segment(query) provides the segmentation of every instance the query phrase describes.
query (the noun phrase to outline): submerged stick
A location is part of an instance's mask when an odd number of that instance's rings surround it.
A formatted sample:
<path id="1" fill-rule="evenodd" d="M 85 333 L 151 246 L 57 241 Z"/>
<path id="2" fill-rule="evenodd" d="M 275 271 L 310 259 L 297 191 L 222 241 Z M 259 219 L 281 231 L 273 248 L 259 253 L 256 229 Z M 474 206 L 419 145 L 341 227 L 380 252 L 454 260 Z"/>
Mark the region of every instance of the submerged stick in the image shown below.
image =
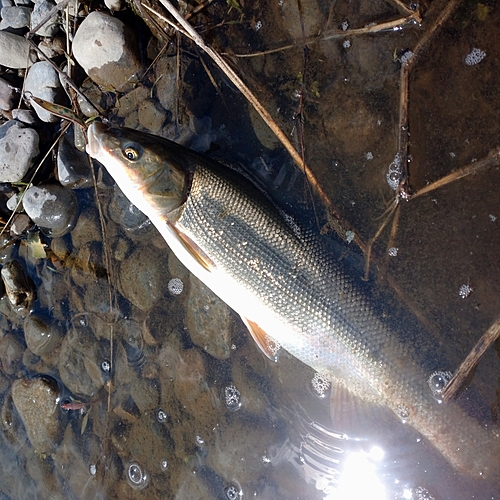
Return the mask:
<path id="1" fill-rule="evenodd" d="M 418 191 L 414 194 L 410 195 L 409 199 L 414 199 L 462 178 L 478 171 L 484 168 L 487 168 L 499 163 L 500 159 L 500 146 L 499 146 L 491 152 L 488 156 L 478 161 L 472 163 L 426 186 Z"/>
<path id="2" fill-rule="evenodd" d="M 479 340 L 462 363 L 444 388 L 440 395 L 444 402 L 448 402 L 454 397 L 478 362 L 479 360 L 491 345 L 494 342 L 500 337 L 500 319 L 497 319 L 493 324 Z"/>

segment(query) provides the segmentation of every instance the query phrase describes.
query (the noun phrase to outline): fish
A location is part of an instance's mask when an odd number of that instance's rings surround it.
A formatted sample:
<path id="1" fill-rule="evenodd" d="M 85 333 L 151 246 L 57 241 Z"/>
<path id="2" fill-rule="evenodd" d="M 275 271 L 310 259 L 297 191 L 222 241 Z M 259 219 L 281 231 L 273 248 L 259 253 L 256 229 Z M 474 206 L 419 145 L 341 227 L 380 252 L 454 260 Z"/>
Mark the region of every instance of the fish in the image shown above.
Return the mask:
<path id="1" fill-rule="evenodd" d="M 456 470 L 474 477 L 498 482 L 500 477 L 500 435 L 496 427 L 482 424 L 463 410 L 456 402 L 442 403 L 428 385 L 442 379 L 440 374 L 430 376 L 416 350 L 402 340 L 379 315 L 370 299 L 313 230 L 301 227 L 293 221 L 245 177 L 232 169 L 164 138 L 124 128 L 112 128 L 95 121 L 88 129 L 87 153 L 104 166 L 128 199 L 149 218 L 177 257 L 189 270 L 238 314 L 261 349 L 269 358 L 275 359 L 277 345 L 333 382 L 334 386 L 357 399 L 389 408 L 396 418 L 410 425 L 429 441 Z"/>

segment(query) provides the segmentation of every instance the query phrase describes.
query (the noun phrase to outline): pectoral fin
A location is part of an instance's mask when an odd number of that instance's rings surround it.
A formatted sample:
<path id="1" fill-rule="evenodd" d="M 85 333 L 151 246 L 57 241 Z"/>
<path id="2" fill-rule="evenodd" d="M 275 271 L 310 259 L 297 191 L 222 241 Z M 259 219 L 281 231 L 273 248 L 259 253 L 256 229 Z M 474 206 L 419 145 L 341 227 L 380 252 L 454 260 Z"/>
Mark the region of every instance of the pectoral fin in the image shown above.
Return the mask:
<path id="1" fill-rule="evenodd" d="M 277 353 L 279 346 L 274 339 L 270 336 L 256 323 L 242 316 L 243 321 L 247 327 L 252 337 L 255 341 L 263 353 L 271 360 L 276 361 L 277 357 Z"/>
<path id="2" fill-rule="evenodd" d="M 179 230 L 175 225 L 170 225 L 175 232 L 179 240 L 192 257 L 204 268 L 209 271 L 215 270 L 216 265 L 191 238 Z"/>

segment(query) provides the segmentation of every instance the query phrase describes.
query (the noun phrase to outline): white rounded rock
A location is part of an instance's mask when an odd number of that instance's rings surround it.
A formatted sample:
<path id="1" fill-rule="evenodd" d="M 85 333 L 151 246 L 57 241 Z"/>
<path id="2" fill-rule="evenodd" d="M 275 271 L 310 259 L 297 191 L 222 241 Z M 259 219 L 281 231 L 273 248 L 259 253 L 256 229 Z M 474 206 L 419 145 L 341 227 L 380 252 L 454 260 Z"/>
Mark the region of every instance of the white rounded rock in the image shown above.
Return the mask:
<path id="1" fill-rule="evenodd" d="M 27 40 L 23 37 L 6 31 L 0 31 L 0 65 L 15 69 L 22 68 L 27 68 L 35 60 L 35 57 L 30 55 L 29 45 Z"/>
<path id="2" fill-rule="evenodd" d="M 39 152 L 39 138 L 37 133 L 34 129 L 26 128 L 18 121 L 10 120 L 0 127 L 0 182 L 4 183 L 21 181 L 26 174 L 33 163 L 33 158 L 37 156 Z"/>
<path id="3" fill-rule="evenodd" d="M 59 101 L 59 95 L 62 94 L 62 87 L 57 73 L 51 65 L 46 61 L 42 61 L 34 64 L 29 70 L 25 80 L 25 91 L 30 93 L 46 101 L 55 103 Z M 32 104 L 33 108 L 41 120 L 48 123 L 56 123 L 60 118 L 44 109 L 40 106 L 33 102 Z"/>
<path id="4" fill-rule="evenodd" d="M 135 43 L 130 43 L 130 39 L 134 37 L 133 32 L 126 27 L 123 22 L 105 13 L 94 11 L 83 21 L 74 38 L 73 45 L 73 53 L 77 61 L 94 82 L 106 88 L 112 88 L 118 90 L 127 90 L 131 88 L 131 79 L 142 69 Z"/>

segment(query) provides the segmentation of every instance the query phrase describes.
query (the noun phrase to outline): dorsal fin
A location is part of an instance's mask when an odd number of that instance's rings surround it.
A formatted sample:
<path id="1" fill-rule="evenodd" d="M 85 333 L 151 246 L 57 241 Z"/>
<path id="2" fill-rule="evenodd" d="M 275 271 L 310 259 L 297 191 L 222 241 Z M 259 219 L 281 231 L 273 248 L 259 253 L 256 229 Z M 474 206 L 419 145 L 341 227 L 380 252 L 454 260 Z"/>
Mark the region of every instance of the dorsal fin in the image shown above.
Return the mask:
<path id="1" fill-rule="evenodd" d="M 258 346 L 265 355 L 271 360 L 276 361 L 277 357 L 277 352 L 279 349 L 279 344 L 269 335 L 255 322 L 248 319 L 242 316 L 242 320 L 247 327 L 252 337 Z"/>

